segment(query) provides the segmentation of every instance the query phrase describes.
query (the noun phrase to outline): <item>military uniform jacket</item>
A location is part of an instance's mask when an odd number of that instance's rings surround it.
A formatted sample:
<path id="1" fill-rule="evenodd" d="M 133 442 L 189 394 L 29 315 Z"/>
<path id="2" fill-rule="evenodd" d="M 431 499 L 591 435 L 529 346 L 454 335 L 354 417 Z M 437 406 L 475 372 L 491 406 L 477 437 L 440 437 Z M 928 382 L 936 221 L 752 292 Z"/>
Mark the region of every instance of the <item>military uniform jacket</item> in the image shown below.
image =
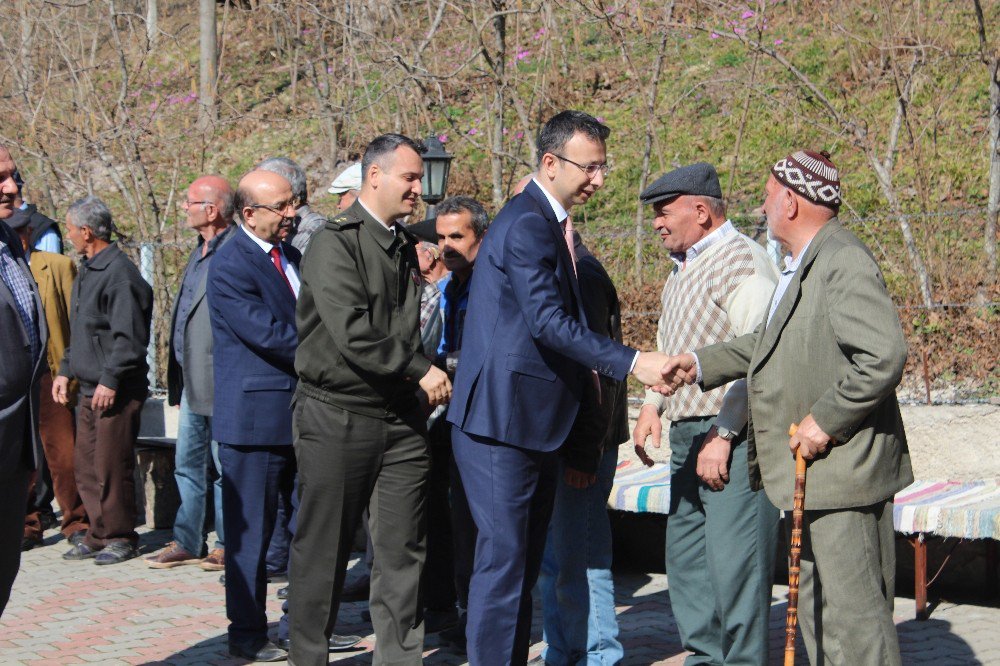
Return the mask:
<path id="1" fill-rule="evenodd" d="M 794 460 L 788 447 L 788 427 L 811 413 L 820 427 L 836 441 L 828 452 L 808 465 L 805 509 L 817 510 L 862 507 L 891 498 L 913 480 L 903 424 L 895 394 L 908 353 L 898 317 L 875 259 L 859 239 L 834 219 L 814 237 L 769 323 L 742 337 L 698 350 L 703 388 L 712 388 L 743 376 L 747 377 L 750 413 L 748 443 L 751 486 L 763 489 L 778 508 L 791 509 L 794 483 Z"/>
<path id="2" fill-rule="evenodd" d="M 407 412 L 417 407 L 417 382 L 426 374 L 431 362 L 423 356 L 419 327 L 421 279 L 415 248 L 416 239 L 405 230 L 394 236 L 356 201 L 350 208 L 336 216 L 314 235 L 302 265 L 302 284 L 297 307 L 297 322 L 300 341 L 295 361 L 300 393 L 357 413 L 376 417 Z"/>

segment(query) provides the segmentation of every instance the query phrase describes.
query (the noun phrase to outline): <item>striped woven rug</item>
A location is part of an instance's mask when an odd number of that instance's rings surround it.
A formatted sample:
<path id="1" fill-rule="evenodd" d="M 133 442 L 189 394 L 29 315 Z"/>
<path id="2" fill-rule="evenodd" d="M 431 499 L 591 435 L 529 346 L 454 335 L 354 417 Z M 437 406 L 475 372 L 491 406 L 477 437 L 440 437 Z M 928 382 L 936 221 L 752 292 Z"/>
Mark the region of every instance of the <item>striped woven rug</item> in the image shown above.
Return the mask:
<path id="1" fill-rule="evenodd" d="M 1000 540 L 1000 484 L 997 479 L 969 482 L 935 481 L 917 481 L 895 495 L 894 518 L 895 531 L 903 533 L 923 532 L 940 536 L 973 539 L 990 538 Z M 619 463 L 608 506 L 612 509 L 632 512 L 669 514 L 670 492 L 670 470 L 668 464 L 658 463 L 649 468 L 634 460 L 624 460 Z"/>

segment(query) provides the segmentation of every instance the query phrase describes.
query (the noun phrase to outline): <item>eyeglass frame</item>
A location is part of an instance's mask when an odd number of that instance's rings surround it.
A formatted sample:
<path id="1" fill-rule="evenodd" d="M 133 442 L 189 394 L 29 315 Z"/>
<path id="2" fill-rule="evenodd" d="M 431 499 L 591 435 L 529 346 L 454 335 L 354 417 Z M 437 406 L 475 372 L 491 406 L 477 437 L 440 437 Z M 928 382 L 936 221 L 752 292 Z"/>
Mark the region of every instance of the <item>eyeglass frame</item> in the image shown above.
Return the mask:
<path id="1" fill-rule="evenodd" d="M 610 165 L 606 162 L 601 164 L 582 165 L 561 155 L 553 152 L 552 155 L 557 158 L 573 165 L 582 170 L 589 179 L 593 180 L 600 171 L 604 177 L 607 177 L 611 169 Z M 595 170 L 592 176 L 589 172 L 593 168 Z"/>
<path id="2" fill-rule="evenodd" d="M 209 205 L 218 206 L 214 201 L 190 201 L 186 199 L 180 203 L 182 209 L 187 211 L 191 207 L 195 205 L 203 205 L 201 206 Z"/>
<path id="3" fill-rule="evenodd" d="M 285 202 L 277 204 L 267 204 L 259 203 L 247 204 L 244 208 L 259 209 L 265 209 L 284 218 L 288 218 L 289 216 L 283 215 L 283 211 L 289 206 L 296 208 L 298 208 L 298 198 L 293 196 L 292 198 Z"/>

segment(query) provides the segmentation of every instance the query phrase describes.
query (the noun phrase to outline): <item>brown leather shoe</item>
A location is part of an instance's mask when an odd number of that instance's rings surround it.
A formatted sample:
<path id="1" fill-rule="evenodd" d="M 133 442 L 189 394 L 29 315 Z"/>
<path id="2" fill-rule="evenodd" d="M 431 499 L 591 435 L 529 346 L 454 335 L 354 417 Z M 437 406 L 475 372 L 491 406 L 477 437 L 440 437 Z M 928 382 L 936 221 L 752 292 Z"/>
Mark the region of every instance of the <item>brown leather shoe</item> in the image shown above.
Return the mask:
<path id="1" fill-rule="evenodd" d="M 166 569 L 189 564 L 197 564 L 201 559 L 187 551 L 176 542 L 169 542 L 161 552 L 154 556 L 146 558 L 145 562 L 149 567 L 157 569 Z"/>
<path id="2" fill-rule="evenodd" d="M 199 565 L 203 570 L 210 571 L 222 571 L 225 569 L 224 558 L 224 549 L 220 548 L 212 549 L 207 557 L 201 560 Z"/>

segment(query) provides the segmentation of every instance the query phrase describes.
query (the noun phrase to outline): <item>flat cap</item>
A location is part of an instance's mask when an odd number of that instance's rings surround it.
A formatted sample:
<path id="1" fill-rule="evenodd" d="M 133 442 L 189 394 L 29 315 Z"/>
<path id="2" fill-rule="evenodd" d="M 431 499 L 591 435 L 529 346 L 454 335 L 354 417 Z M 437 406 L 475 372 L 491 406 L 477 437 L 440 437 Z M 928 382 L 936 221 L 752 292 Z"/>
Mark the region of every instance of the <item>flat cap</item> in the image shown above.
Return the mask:
<path id="1" fill-rule="evenodd" d="M 351 190 L 360 190 L 362 185 L 362 176 L 361 163 L 357 162 L 350 165 L 337 176 L 327 191 L 331 194 L 342 194 Z"/>
<path id="2" fill-rule="evenodd" d="M 708 163 L 700 162 L 678 168 L 661 176 L 640 194 L 640 202 L 648 204 L 654 204 L 661 201 L 683 195 L 707 196 L 722 199 L 722 193 L 718 175 L 714 167 Z"/>
<path id="3" fill-rule="evenodd" d="M 407 226 L 404 228 L 421 240 L 435 244 L 439 243 L 436 229 L 436 216 Z"/>

